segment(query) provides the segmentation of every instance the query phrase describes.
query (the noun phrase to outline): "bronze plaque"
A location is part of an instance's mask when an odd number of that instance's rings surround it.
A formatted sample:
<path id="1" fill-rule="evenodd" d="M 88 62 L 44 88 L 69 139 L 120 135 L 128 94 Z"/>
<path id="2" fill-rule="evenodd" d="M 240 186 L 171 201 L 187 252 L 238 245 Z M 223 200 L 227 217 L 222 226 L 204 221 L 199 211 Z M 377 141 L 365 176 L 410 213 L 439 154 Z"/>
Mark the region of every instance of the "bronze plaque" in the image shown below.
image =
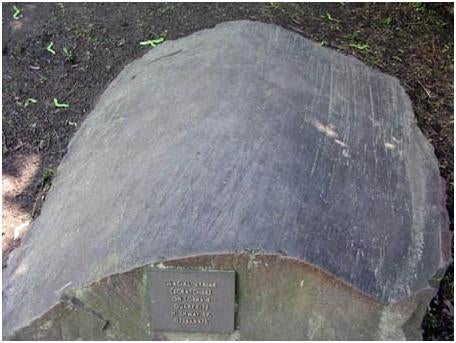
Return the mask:
<path id="1" fill-rule="evenodd" d="M 215 333 L 231 333 L 234 329 L 235 295 L 235 272 L 214 270 L 203 271 L 166 269 L 151 269 L 148 276 L 150 296 L 151 329 L 159 331 L 181 331 Z"/>

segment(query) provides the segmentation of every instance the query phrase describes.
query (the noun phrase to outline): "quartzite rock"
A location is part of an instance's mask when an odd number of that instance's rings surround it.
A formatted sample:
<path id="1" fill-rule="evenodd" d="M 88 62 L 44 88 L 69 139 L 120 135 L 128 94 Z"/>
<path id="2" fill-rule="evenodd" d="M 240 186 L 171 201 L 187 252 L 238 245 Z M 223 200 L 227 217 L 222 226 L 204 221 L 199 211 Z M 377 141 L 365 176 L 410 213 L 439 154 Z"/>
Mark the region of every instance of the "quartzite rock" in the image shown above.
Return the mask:
<path id="1" fill-rule="evenodd" d="M 352 57 L 347 57 L 279 27 L 256 22 L 241 21 L 225 23 L 178 40 L 166 42 L 127 66 L 107 89 L 72 140 L 41 213 L 20 248 L 12 256 L 4 277 L 3 332 L 5 337 L 56 337 L 98 337 L 90 330 L 109 331 L 101 311 L 79 288 L 113 274 L 123 273 L 144 265 L 192 256 L 224 254 L 228 262 L 215 264 L 237 269 L 241 286 L 250 270 L 241 260 L 245 254 L 263 260 L 272 253 L 299 264 L 303 274 L 307 264 L 335 280 L 328 284 L 342 284 L 379 308 L 408 304 L 401 316 L 380 311 L 365 326 L 362 310 L 350 312 L 351 328 L 322 312 L 315 317 L 306 310 L 306 288 L 289 290 L 297 300 L 302 296 L 302 310 L 292 309 L 296 318 L 309 324 L 307 332 L 280 330 L 292 324 L 285 309 L 279 326 L 239 322 L 238 337 L 347 338 L 417 338 L 416 328 L 406 330 L 405 319 L 422 315 L 420 310 L 435 292 L 428 282 L 446 268 L 449 242 L 441 236 L 448 228 L 438 164 L 432 148 L 418 128 L 409 98 L 396 79 L 371 69 Z M 80 308 L 89 308 L 100 316 L 63 333 Z M 282 293 L 273 291 L 276 279 L 260 284 L 269 289 L 270 304 L 290 304 Z M 61 317 L 70 294 L 80 294 L 71 315 Z M 119 326 L 106 337 L 136 337 L 121 330 Z M 256 309 L 239 303 L 239 319 Z M 53 326 L 56 318 L 71 318 L 57 330 Z M 330 300 L 345 296 L 335 285 Z M 254 276 L 263 281 L 269 270 L 265 268 Z M 309 332 L 322 323 L 324 331 Z M 290 272 L 290 282 L 300 282 L 297 277 Z M 309 276 L 316 288 L 320 279 Z M 146 333 L 156 339 L 160 333 Z M 281 272 L 280 283 L 288 277 Z"/>

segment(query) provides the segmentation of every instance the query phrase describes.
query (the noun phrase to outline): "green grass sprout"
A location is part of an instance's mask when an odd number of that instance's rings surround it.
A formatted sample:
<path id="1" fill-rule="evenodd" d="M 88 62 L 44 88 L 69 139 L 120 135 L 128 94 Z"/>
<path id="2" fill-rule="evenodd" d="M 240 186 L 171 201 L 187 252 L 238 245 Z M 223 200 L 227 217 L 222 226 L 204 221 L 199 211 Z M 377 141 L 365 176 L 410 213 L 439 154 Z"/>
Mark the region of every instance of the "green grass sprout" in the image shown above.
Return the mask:
<path id="1" fill-rule="evenodd" d="M 353 43 L 349 45 L 350 47 L 363 51 L 363 50 L 367 50 L 369 47 L 369 45 L 367 44 L 355 44 Z"/>
<path id="2" fill-rule="evenodd" d="M 32 98 L 27 98 L 24 103 L 25 108 L 26 107 L 30 105 L 31 104 L 36 104 L 38 101 L 36 99 Z"/>
<path id="3" fill-rule="evenodd" d="M 353 32 L 346 35 L 347 39 L 352 42 L 357 40 L 360 32 L 361 31 L 357 30 Z"/>
<path id="4" fill-rule="evenodd" d="M 159 44 L 163 42 L 165 39 L 162 37 L 160 37 L 160 38 L 148 40 L 140 42 L 139 44 L 145 46 L 149 46 L 154 47 Z"/>
<path id="5" fill-rule="evenodd" d="M 42 186 L 46 185 L 46 184 L 51 182 L 52 178 L 55 176 L 55 172 L 54 169 L 48 167 L 43 170 L 42 182 Z"/>
<path id="6" fill-rule="evenodd" d="M 14 11 L 13 16 L 14 19 L 17 20 L 23 15 L 20 13 L 22 13 L 21 8 L 20 10 L 17 6 L 13 6 Z"/>
<path id="7" fill-rule="evenodd" d="M 279 9 L 280 7 L 280 5 L 278 3 L 274 2 L 269 2 L 270 6 L 275 9 Z"/>
<path id="8" fill-rule="evenodd" d="M 158 11 L 158 12 L 160 15 L 164 15 L 172 13 L 175 11 L 175 7 L 174 5 L 166 4 L 164 6 L 159 8 Z"/>
<path id="9" fill-rule="evenodd" d="M 72 50 L 69 50 L 69 49 L 65 47 L 62 49 L 64 54 L 65 54 L 66 60 L 72 63 L 73 63 L 75 59 L 73 54 Z"/>
<path id="10" fill-rule="evenodd" d="M 69 104 L 61 103 L 60 104 L 56 98 L 54 98 L 53 101 L 54 106 L 57 108 L 69 108 L 70 106 Z"/>
<path id="11" fill-rule="evenodd" d="M 56 53 L 54 49 L 53 48 L 54 42 L 50 42 L 46 49 L 47 51 L 53 55 L 57 54 Z"/>
<path id="12" fill-rule="evenodd" d="M 392 17 L 388 16 L 390 17 L 388 17 L 384 20 L 384 24 L 388 26 L 390 26 L 392 23 Z"/>
<path id="13" fill-rule="evenodd" d="M 421 12 L 425 11 L 425 5 L 421 2 L 411 2 L 412 6 L 417 12 Z"/>
<path id="14" fill-rule="evenodd" d="M 339 24 L 340 20 L 336 19 L 331 16 L 329 12 L 326 12 L 326 17 L 328 21 L 333 22 L 338 22 Z"/>

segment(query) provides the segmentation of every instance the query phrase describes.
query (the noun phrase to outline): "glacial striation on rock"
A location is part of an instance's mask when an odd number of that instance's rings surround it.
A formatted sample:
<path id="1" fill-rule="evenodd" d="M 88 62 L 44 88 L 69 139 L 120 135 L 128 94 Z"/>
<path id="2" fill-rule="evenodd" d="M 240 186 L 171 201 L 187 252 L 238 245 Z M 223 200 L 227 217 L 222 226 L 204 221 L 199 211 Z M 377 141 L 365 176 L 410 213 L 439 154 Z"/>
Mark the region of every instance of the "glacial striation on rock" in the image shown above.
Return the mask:
<path id="1" fill-rule="evenodd" d="M 448 222 L 438 165 L 432 148 L 418 128 L 410 101 L 397 79 L 371 69 L 359 61 L 321 46 L 281 27 L 257 22 L 242 21 L 225 23 L 158 46 L 126 67 L 110 84 L 69 145 L 41 214 L 20 247 L 12 254 L 3 279 L 3 334 L 5 338 L 39 339 L 114 338 L 123 339 L 202 338 L 196 334 L 159 333 L 150 329 L 147 309 L 147 268 L 156 267 L 235 269 L 239 279 L 237 325 L 233 335 L 213 338 L 268 339 L 420 339 L 419 324 L 449 257 Z"/>

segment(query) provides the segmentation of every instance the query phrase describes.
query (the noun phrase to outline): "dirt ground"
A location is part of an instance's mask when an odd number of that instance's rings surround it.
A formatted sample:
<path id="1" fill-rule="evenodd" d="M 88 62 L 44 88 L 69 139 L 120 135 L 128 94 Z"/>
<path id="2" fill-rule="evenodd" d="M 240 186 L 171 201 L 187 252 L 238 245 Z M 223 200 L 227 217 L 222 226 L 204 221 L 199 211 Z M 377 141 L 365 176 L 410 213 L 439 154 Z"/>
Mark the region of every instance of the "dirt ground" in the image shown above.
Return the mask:
<path id="1" fill-rule="evenodd" d="M 375 68 L 399 78 L 412 100 L 419 125 L 434 147 L 440 163 L 441 175 L 447 180 L 448 208 L 453 229 L 453 5 L 410 3 L 395 4 L 341 3 L 319 4 L 272 3 L 182 4 L 177 3 L 121 4 L 70 3 L 8 4 L 2 5 L 2 70 L 3 92 L 2 140 L 3 230 L 2 235 L 3 267 L 7 262 L 9 252 L 19 245 L 31 222 L 39 213 L 56 168 L 65 153 L 69 141 L 104 89 L 126 64 L 146 53 L 150 47 L 139 45 L 141 41 L 160 36 L 175 39 L 228 20 L 247 19 L 275 23 L 342 52 L 353 55 Z M 423 324 L 424 339 L 453 340 L 453 267 L 452 263 L 443 280 L 438 295 L 432 300 Z M 60 103 L 68 104 L 69 108 L 56 108 L 54 98 Z M 15 19 L 13 4 L 20 10 Z"/>

